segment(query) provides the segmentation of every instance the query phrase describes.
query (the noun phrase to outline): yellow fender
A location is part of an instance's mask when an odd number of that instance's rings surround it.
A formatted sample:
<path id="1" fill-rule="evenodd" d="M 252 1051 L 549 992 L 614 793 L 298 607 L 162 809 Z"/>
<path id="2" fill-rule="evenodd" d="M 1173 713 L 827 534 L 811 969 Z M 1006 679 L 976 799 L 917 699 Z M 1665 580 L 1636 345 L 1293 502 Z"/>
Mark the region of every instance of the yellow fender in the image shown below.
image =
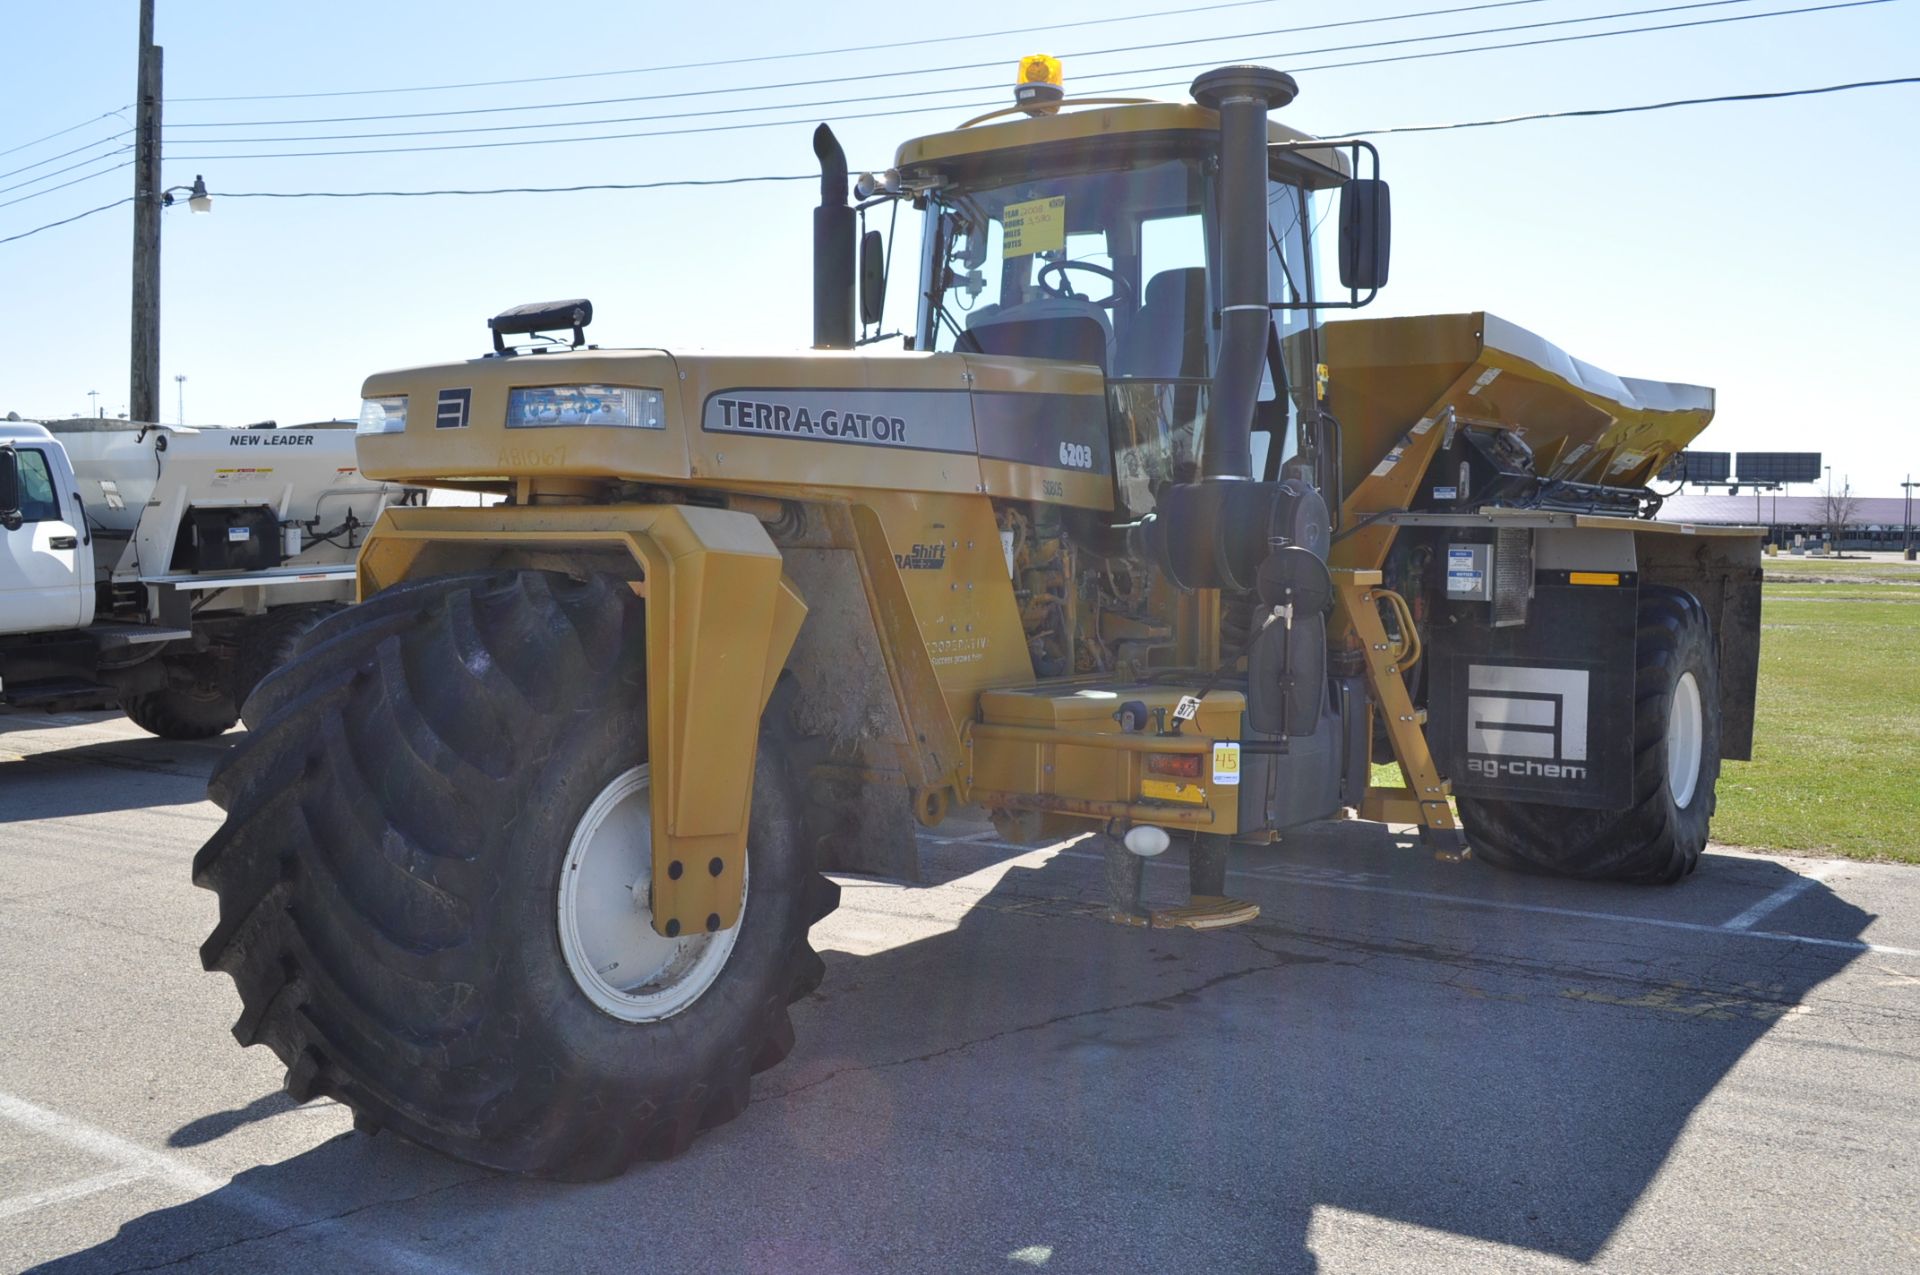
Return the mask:
<path id="1" fill-rule="evenodd" d="M 599 571 L 623 575 L 646 602 L 649 761 L 653 788 L 653 917 L 659 933 L 693 933 L 737 923 L 759 722 L 807 610 L 783 571 L 780 553 L 756 517 L 735 511 L 688 505 L 572 506 L 502 506 L 482 508 L 389 508 L 369 536 L 357 564 L 361 600 L 405 580 L 494 567 Z M 707 866 L 717 858 L 723 867 L 717 876 Z"/>

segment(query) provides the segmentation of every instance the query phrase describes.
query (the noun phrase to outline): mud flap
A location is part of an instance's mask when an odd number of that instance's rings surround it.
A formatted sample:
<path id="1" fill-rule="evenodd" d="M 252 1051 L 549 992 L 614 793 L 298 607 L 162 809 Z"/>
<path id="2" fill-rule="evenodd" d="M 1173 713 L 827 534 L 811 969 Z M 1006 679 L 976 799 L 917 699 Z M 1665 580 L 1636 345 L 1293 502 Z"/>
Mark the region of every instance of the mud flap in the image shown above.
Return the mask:
<path id="1" fill-rule="evenodd" d="M 1631 803 L 1634 759 L 1635 635 L 1637 588 L 1554 585 L 1538 583 L 1526 625 L 1494 628 L 1477 620 L 1435 626 L 1429 649 L 1433 665 L 1429 744 L 1457 795 L 1596 809 L 1620 809 Z"/>

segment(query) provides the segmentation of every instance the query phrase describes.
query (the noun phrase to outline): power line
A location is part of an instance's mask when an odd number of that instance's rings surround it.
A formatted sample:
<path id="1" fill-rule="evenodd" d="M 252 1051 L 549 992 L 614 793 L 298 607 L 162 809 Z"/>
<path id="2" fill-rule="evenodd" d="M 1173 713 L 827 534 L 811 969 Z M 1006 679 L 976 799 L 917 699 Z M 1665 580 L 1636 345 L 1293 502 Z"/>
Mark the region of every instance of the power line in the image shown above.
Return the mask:
<path id="1" fill-rule="evenodd" d="M 87 150 L 110 143 L 130 134 L 134 130 L 128 129 L 112 135 L 98 139 L 81 146 L 7 172 L 0 172 L 1 179 L 31 170 Z"/>
<path id="2" fill-rule="evenodd" d="M 14 199 L 0 202 L 0 208 L 8 207 L 40 197 L 115 172 L 132 165 L 133 161 L 129 159 L 116 162 L 107 168 L 95 171 L 45 189 L 32 192 Z"/>
<path id="3" fill-rule="evenodd" d="M 467 189 L 277 192 L 216 192 L 220 199 L 265 198 L 289 199 L 312 198 L 344 199 L 378 197 L 483 196 L 507 194 L 531 194 L 645 190 L 668 188 L 726 186 L 752 183 L 818 181 L 819 173 L 810 174 L 753 176 L 712 179 L 689 179 L 634 183 L 602 183 L 544 187 L 515 187 Z"/>
<path id="4" fill-rule="evenodd" d="M 325 123 L 375 122 L 385 120 L 431 118 L 612 105 L 632 102 L 715 96 L 736 96 L 745 91 L 755 92 L 844 84 L 1005 67 L 1006 59 L 753 85 L 750 90 L 734 87 L 701 89 L 560 102 L 450 110 L 279 120 L 177 122 L 169 128 L 264 127 Z M 1087 58 L 1124 53 L 1369 25 L 1542 3 L 1549 0 L 1492 0 L 1482 3 L 1364 18 L 1238 33 L 1063 53 L 1062 58 Z M 1711 0 L 1715 3 L 1754 3 L 1758 0 Z"/>
<path id="5" fill-rule="evenodd" d="M 1791 16 L 1889 3 L 1894 0 L 1845 0 L 1838 2 L 1756 13 L 1644 26 L 1430 52 L 1300 67 L 1295 68 L 1299 73 L 1385 64 L 1482 52 L 1536 47 L 1617 36 L 1712 26 L 1776 17 Z M 1206 63 L 1191 63 L 1189 67 L 1204 66 Z"/>
<path id="6" fill-rule="evenodd" d="M 997 86 L 969 85 L 940 89 L 922 89 L 886 94 L 864 94 L 852 97 L 675 112 L 646 115 L 516 124 L 321 135 L 224 138 L 191 137 L 179 139 L 182 145 L 281 143 L 456 135 L 580 127 L 641 122 L 668 121 L 857 104 L 900 99 L 987 92 Z M 930 109 L 969 109 L 962 105 Z M 1730 2 L 1749 2 L 1753 0 L 1730 0 Z"/>
<path id="7" fill-rule="evenodd" d="M 200 162 L 227 159 L 273 159 L 456 151 L 694 135 L 815 123 L 814 117 L 711 125 L 680 129 L 659 129 L 576 137 L 316 151 L 194 155 L 180 158 L 180 162 Z M 1892 0 L 1837 0 L 1831 3 L 1787 9 L 1528 40 L 1294 67 L 1295 73 L 1366 66 L 1581 41 L 1884 4 Z M 841 116 L 842 122 L 968 109 L 989 109 L 1002 103 L 994 102 L 965 107 L 951 105 L 921 106 Z M 1126 93 L 1183 85 L 1183 80 L 1166 80 L 1101 90 L 1105 93 Z M 1213 65 L 1208 61 L 1105 74 L 1094 78 L 1114 78 L 1134 73 L 1145 74 Z M 1249 60 L 1268 61 L 1307 55 L 1297 51 L 1263 55 Z"/>
<path id="8" fill-rule="evenodd" d="M 88 126 L 103 119 L 111 118 L 130 108 L 123 106 L 30 141 L 17 144 L 0 152 L 0 156 L 5 156 Z"/>
<path id="9" fill-rule="evenodd" d="M 133 196 L 128 196 L 121 199 L 57 221 L 51 222 L 5 238 L 0 238 L 0 245 L 14 242 L 94 215 L 133 202 Z"/>
<path id="10" fill-rule="evenodd" d="M 1608 116 L 1710 104 L 1764 101 L 1920 83 L 1920 75 L 1822 86 L 1810 88 L 1718 95 L 1620 107 L 1589 108 L 1537 113 L 1483 120 L 1437 124 L 1384 127 L 1340 133 L 1338 137 L 1361 137 L 1470 129 L 1546 120 Z"/>
<path id="11" fill-rule="evenodd" d="M 1443 124 L 1395 126 L 1328 134 L 1330 139 L 1491 127 L 1544 120 L 1606 116 L 1714 104 L 1766 101 L 1920 83 L 1920 75 L 1795 89 L 1726 94 L 1615 107 L 1585 108 Z M 607 183 L 549 187 L 514 187 L 477 189 L 269 192 L 216 192 L 219 198 L 340 199 L 377 197 L 474 196 L 527 193 L 565 193 L 608 190 L 636 190 L 818 180 L 818 174 L 783 175 L 632 183 Z"/>
<path id="12" fill-rule="evenodd" d="M 1274 0 L 1235 0 L 1224 2 L 1030 27 L 832 48 L 603 71 L 459 83 L 299 93 L 173 98 L 174 103 L 287 100 L 397 94 L 567 81 L 722 67 L 869 52 L 1057 31 L 1261 5 Z M 1444 13 L 1503 6 L 1499 4 L 1478 4 L 1434 12 Z M 1540 0 L 1508 0 L 1508 3 L 1534 3 Z"/>
<path id="13" fill-rule="evenodd" d="M 104 155 L 95 156 L 60 169 L 55 170 L 7 187 L 0 187 L 0 193 L 6 193 L 35 184 L 113 156 L 133 150 L 132 145 L 124 145 Z"/>
<path id="14" fill-rule="evenodd" d="M 1587 108 L 1445 124 L 1396 126 L 1353 131 L 1337 135 L 1352 137 L 1489 127 L 1554 119 L 1606 116 L 1713 104 L 1754 102 L 1920 83 L 1920 75 L 1795 89 L 1719 95 L 1617 107 Z M 518 187 L 416 190 L 215 192 L 222 199 L 258 198 L 275 199 L 338 199 L 564 193 L 607 190 L 643 190 L 817 180 L 817 174 L 747 176 L 715 179 L 689 179 L 639 183 L 604 183 L 549 187 Z M 131 196 L 0 240 L 0 244 L 9 243 L 133 202 Z"/>
<path id="15" fill-rule="evenodd" d="M 226 138 L 195 138 L 187 144 L 251 144 L 373 139 L 397 137 L 445 136 L 663 121 L 825 107 L 963 93 L 990 92 L 999 86 L 976 85 L 937 89 L 924 89 L 802 102 L 790 102 L 633 116 L 454 128 L 294 136 Z M 1565 19 L 1334 46 L 1295 51 L 1285 56 L 1312 56 L 1324 53 L 1353 51 L 1512 32 L 1738 4 L 1752 4 L 1757 0 L 1689 0 L 1689 2 L 1652 8 Z M 545 107 L 521 108 L 480 108 L 471 112 L 443 112 L 425 113 L 429 117 L 520 109 L 550 109 Z M 1087 78 L 1094 80 L 1147 73 L 1130 71 L 1095 73 Z M 1244 37 L 1235 36 L 1183 41 L 1156 47 L 1172 47 Z M 683 94 L 666 94 L 659 97 L 703 96 L 728 90 L 699 90 Z M 1507 0 L 1507 3 L 1533 3 L 1537 0 Z M 1306 30 L 1319 28 L 1297 28 L 1289 30 Z M 1193 65 L 1212 65 L 1211 61 Z M 660 100 L 656 98 L 628 100 Z"/>

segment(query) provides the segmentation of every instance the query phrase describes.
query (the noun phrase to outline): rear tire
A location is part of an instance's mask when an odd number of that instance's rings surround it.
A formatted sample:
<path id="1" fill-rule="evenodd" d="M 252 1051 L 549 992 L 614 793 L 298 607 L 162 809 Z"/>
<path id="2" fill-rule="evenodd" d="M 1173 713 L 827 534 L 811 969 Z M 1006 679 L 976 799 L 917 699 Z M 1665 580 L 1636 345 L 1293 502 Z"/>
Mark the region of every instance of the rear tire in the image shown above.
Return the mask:
<path id="1" fill-rule="evenodd" d="M 1641 586 L 1638 609 L 1633 804 L 1624 810 L 1598 810 L 1467 797 L 1457 798 L 1461 820 L 1474 856 L 1500 868 L 1585 879 L 1669 885 L 1694 870 L 1707 841 L 1720 765 L 1717 673 L 1711 625 L 1704 610 L 1690 592 L 1661 586 Z"/>
<path id="2" fill-rule="evenodd" d="M 730 952 L 668 1016 L 637 1022 L 603 1008 L 568 962 L 580 945 L 562 937 L 565 871 L 609 802 L 630 791 L 646 760 L 643 604 L 622 583 L 527 571 L 460 576 L 398 586 L 321 623 L 300 656 L 261 685 L 248 705 L 255 729 L 214 771 L 209 793 L 229 817 L 195 859 L 194 882 L 219 894 L 220 922 L 201 950 L 204 965 L 233 976 L 244 1007 L 233 1033 L 242 1044 L 265 1043 L 287 1064 L 287 1090 L 299 1100 L 325 1094 L 351 1106 L 361 1127 L 383 1127 L 467 1162 L 565 1180 L 607 1177 L 638 1159 L 665 1159 L 746 1107 L 750 1075 L 783 1059 L 794 1041 L 787 1005 L 815 987 L 824 968 L 806 933 L 837 902 L 838 888 L 812 870 L 773 709 L 766 716 L 754 779 L 744 906 Z"/>
<path id="3" fill-rule="evenodd" d="M 126 695 L 119 701 L 127 717 L 148 733 L 172 741 L 196 741 L 219 736 L 239 721 L 239 712 L 227 685 L 204 655 L 167 658 L 169 684 L 162 689 Z M 184 679 L 187 685 L 171 684 Z"/>
<path id="4" fill-rule="evenodd" d="M 238 654 L 236 658 L 232 699 L 240 708 L 242 718 L 253 724 L 246 712 L 247 701 L 258 685 L 299 653 L 308 634 L 332 615 L 345 608 L 339 603 L 316 603 L 277 608 L 246 622 L 240 633 Z"/>

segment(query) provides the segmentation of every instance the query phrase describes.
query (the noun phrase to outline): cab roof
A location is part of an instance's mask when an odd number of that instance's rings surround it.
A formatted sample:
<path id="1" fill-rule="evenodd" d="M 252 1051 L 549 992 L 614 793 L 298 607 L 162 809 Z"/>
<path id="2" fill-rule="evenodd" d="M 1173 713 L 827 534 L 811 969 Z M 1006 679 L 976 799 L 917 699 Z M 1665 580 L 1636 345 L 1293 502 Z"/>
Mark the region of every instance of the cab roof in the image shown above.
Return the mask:
<path id="1" fill-rule="evenodd" d="M 0 442 L 37 442 L 50 441 L 53 435 L 40 423 L 22 421 L 14 422 L 0 421 Z"/>
<path id="2" fill-rule="evenodd" d="M 1131 133 L 1164 133 L 1186 131 L 1212 136 L 1218 129 L 1218 113 L 1197 104 L 1084 98 L 1077 110 L 1074 98 L 1061 101 L 1059 113 L 1005 118 L 998 112 L 949 131 L 922 136 L 903 143 L 896 152 L 895 165 L 904 175 L 928 173 L 944 161 L 961 160 L 1052 143 L 1081 141 Z M 1340 175 L 1328 177 L 1324 185 L 1335 185 L 1352 171 L 1345 155 L 1333 147 L 1305 152 L 1308 158 Z M 1268 129 L 1269 142 L 1315 141 L 1311 135 L 1270 119 Z"/>

